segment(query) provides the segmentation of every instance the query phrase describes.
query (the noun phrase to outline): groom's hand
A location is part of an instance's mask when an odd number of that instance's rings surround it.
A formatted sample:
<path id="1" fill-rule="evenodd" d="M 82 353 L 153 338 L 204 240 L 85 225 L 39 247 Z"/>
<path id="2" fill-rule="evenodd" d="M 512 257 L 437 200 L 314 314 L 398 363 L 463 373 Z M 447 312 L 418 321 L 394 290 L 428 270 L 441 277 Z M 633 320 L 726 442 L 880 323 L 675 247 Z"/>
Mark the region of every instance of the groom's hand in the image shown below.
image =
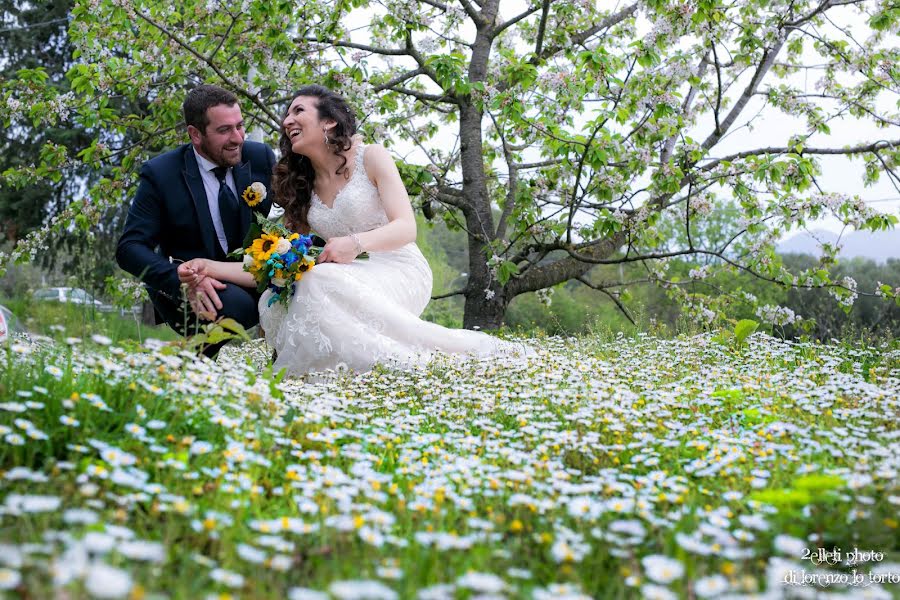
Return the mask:
<path id="1" fill-rule="evenodd" d="M 208 276 L 203 276 L 199 281 L 188 285 L 188 292 L 192 310 L 200 317 L 207 320 L 212 321 L 217 317 L 217 311 L 222 309 L 223 305 L 218 295 L 217 290 L 225 290 L 226 284 Z"/>
<path id="2" fill-rule="evenodd" d="M 187 288 L 188 301 L 195 314 L 202 319 L 213 321 L 217 315 L 216 311 L 222 309 L 222 303 L 216 290 L 225 290 L 225 284 L 207 274 L 205 261 L 201 258 L 196 258 L 178 265 L 178 278 Z"/>
<path id="3" fill-rule="evenodd" d="M 217 310 L 221 310 L 222 304 L 216 292 L 225 288 L 226 284 L 207 275 L 206 265 L 203 259 L 194 259 L 178 265 L 177 271 L 179 279 L 187 288 L 187 297 L 193 311 L 198 317 L 212 321 L 217 317 Z"/>

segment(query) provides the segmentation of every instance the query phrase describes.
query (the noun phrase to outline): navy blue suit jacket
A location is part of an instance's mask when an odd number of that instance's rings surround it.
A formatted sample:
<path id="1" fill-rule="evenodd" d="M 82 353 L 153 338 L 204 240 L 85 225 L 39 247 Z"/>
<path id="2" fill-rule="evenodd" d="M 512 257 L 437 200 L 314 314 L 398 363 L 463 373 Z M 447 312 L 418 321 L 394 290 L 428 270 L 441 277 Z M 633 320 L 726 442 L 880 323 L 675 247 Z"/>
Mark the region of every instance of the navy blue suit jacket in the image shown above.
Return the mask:
<path id="1" fill-rule="evenodd" d="M 199 257 L 214 259 L 222 255 L 210 213 L 205 189 L 191 143 L 146 161 L 141 170 L 139 185 L 128 214 L 123 233 L 117 245 L 116 258 L 119 265 L 126 271 L 140 278 L 150 289 L 152 298 L 154 291 L 163 293 L 174 299 L 181 297 L 177 269 L 178 263 L 170 261 L 170 257 L 184 261 Z M 232 168 L 240 209 L 242 236 L 246 233 L 253 219 L 252 210 L 267 215 L 271 205 L 270 181 L 275 163 L 274 152 L 265 144 L 245 141 L 242 150 L 242 163 Z M 262 182 L 268 192 L 265 200 L 252 209 L 239 197 L 253 182 Z"/>

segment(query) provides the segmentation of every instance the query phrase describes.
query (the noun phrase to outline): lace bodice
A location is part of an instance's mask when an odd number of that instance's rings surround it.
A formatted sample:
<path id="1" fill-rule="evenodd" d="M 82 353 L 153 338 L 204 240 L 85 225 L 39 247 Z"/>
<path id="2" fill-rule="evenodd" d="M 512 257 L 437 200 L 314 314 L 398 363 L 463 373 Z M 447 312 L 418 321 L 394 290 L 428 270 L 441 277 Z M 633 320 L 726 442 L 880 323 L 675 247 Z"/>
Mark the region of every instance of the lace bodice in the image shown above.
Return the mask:
<path id="1" fill-rule="evenodd" d="M 388 223 L 388 218 L 383 208 L 377 189 L 366 174 L 364 163 L 364 154 L 366 146 L 360 144 L 357 150 L 355 163 L 350 178 L 336 196 L 331 208 L 325 205 L 314 191 L 312 194 L 311 203 L 307 218 L 312 230 L 327 240 L 333 237 L 347 236 L 351 233 L 362 233 L 382 226 Z"/>

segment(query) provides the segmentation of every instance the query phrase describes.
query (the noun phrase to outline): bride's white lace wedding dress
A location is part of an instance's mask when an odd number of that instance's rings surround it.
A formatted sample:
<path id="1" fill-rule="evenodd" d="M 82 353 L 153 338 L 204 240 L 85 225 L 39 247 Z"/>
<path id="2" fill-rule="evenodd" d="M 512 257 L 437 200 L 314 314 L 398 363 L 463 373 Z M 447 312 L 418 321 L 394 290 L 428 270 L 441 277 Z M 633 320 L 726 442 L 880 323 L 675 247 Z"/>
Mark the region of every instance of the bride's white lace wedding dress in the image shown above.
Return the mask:
<path id="1" fill-rule="evenodd" d="M 519 354 L 521 347 L 480 332 L 445 328 L 418 318 L 431 297 L 432 275 L 429 265 L 414 242 L 395 250 L 384 252 L 370 252 L 367 260 L 356 260 L 349 264 L 319 263 L 300 279 L 288 307 L 276 302 L 269 306 L 270 291 L 265 292 L 259 301 L 260 319 L 268 344 L 277 351 L 276 369 L 286 368 L 293 375 L 345 368 L 360 372 L 368 371 L 377 363 L 409 365 L 428 360 L 437 352 L 483 357 L 498 354 Z M 359 146 L 352 175 L 329 208 L 313 193 L 307 218 L 312 230 L 325 239 L 368 231 L 388 223 L 377 189 L 367 176 L 363 161 L 365 146 Z"/>

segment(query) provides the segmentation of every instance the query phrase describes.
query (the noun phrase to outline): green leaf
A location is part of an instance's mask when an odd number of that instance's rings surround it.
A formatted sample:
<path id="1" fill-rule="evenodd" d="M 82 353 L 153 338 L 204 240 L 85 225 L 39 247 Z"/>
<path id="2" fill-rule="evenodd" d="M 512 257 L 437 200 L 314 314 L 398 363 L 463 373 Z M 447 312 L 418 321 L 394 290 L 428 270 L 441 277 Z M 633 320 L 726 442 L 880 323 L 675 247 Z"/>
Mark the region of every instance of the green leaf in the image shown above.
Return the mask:
<path id="1" fill-rule="evenodd" d="M 760 323 L 749 319 L 743 319 L 738 322 L 735 327 L 734 332 L 735 341 L 738 346 L 742 346 L 745 340 L 758 329 Z"/>
<path id="2" fill-rule="evenodd" d="M 518 272 L 518 266 L 514 263 L 510 261 L 505 261 L 500 264 L 498 271 L 498 279 L 501 284 L 506 284 L 512 276 Z"/>
<path id="3" fill-rule="evenodd" d="M 808 505 L 813 500 L 808 492 L 802 490 L 788 489 L 773 489 L 754 492 L 748 497 L 753 500 L 774 506 L 780 509 L 786 509 Z"/>
<path id="4" fill-rule="evenodd" d="M 755 408 L 747 408 L 742 411 L 742 418 L 743 422 L 747 425 L 753 425 L 758 423 L 762 421 L 759 409 Z"/>
<path id="5" fill-rule="evenodd" d="M 217 323 L 222 329 L 235 334 L 247 340 L 250 339 L 245 328 L 233 318 L 224 318 L 217 322 Z"/>
<path id="6" fill-rule="evenodd" d="M 892 21 L 887 11 L 886 10 L 873 16 L 868 22 L 869 26 L 876 30 L 883 31 L 888 29 L 891 25 Z"/>
<path id="7" fill-rule="evenodd" d="M 718 398 L 730 400 L 739 400 L 743 398 L 743 394 L 742 390 L 738 389 L 716 389 L 710 396 L 714 398 Z"/>
<path id="8" fill-rule="evenodd" d="M 733 336 L 731 332 L 727 330 L 721 330 L 711 339 L 715 343 L 724 346 L 728 346 Z"/>
<path id="9" fill-rule="evenodd" d="M 801 477 L 794 482 L 794 487 L 799 490 L 802 490 L 814 495 L 829 491 L 840 489 L 846 485 L 844 480 L 836 475 L 820 474 L 812 474 Z"/>
<path id="10" fill-rule="evenodd" d="M 243 255 L 243 249 L 251 246 L 254 240 L 255 240 L 261 236 L 263 232 L 261 226 L 256 222 L 251 223 L 247 233 L 242 243 L 242 249 L 239 251 L 235 251 Z"/>

